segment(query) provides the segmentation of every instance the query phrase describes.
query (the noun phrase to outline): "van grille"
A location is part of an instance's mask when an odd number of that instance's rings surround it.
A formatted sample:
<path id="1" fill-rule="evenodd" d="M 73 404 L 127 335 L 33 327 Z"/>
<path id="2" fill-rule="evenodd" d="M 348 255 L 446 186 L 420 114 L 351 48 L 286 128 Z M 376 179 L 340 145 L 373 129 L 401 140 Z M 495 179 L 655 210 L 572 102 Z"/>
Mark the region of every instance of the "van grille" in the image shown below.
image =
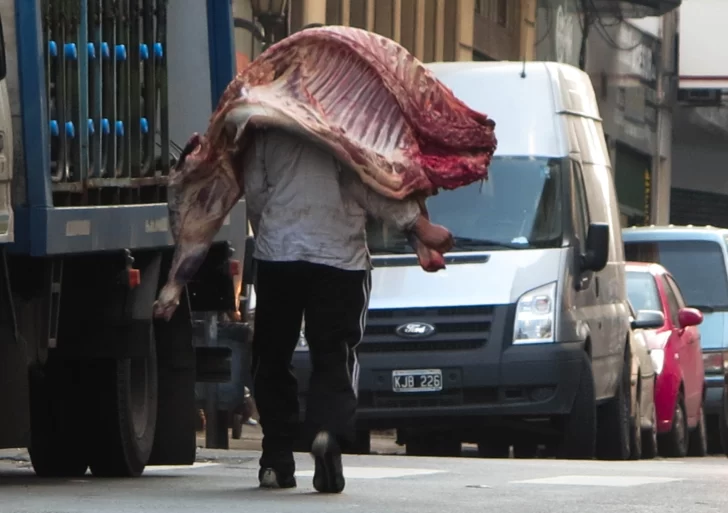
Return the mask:
<path id="1" fill-rule="evenodd" d="M 482 347 L 487 341 L 490 335 L 494 309 L 494 306 L 467 306 L 458 307 L 370 310 L 362 344 L 358 348 L 359 353 L 399 352 L 410 351 L 466 350 Z M 411 322 L 420 322 L 429 324 L 435 327 L 435 333 L 427 337 L 407 339 L 399 336 L 396 331 L 399 326 Z"/>

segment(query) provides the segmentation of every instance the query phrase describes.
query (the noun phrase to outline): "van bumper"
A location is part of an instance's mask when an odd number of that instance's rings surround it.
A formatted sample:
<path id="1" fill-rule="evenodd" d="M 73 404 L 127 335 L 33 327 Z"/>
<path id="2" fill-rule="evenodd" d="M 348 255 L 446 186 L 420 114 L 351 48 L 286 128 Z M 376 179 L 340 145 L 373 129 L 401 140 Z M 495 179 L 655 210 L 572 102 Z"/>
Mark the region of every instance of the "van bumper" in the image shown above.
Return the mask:
<path id="1" fill-rule="evenodd" d="M 357 416 L 359 428 L 368 429 L 416 427 L 426 420 L 431 428 L 439 424 L 452 427 L 453 418 L 468 419 L 469 428 L 474 424 L 490 425 L 517 420 L 545 419 L 570 413 L 578 387 L 584 352 L 584 342 L 561 343 L 510 346 L 503 350 L 498 349 L 496 358 L 484 358 L 484 351 L 449 351 L 374 353 L 360 353 L 359 402 Z M 443 388 L 438 392 L 393 392 L 392 387 L 392 370 L 441 369 Z M 310 369 L 307 353 L 297 353 L 293 359 L 298 379 L 302 410 L 305 409 L 305 397 Z"/>

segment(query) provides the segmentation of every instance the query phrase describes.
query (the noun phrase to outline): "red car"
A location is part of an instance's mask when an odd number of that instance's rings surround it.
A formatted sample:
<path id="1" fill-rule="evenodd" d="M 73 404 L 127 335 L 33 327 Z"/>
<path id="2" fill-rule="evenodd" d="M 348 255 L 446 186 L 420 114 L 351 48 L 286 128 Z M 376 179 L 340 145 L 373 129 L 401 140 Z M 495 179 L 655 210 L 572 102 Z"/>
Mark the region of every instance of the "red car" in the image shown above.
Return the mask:
<path id="1" fill-rule="evenodd" d="M 635 310 L 654 310 L 662 312 L 666 322 L 661 328 L 645 331 L 645 339 L 656 371 L 655 402 L 657 425 L 658 449 L 661 455 L 669 457 L 704 456 L 707 452 L 707 440 L 703 407 L 704 393 L 704 372 L 700 333 L 697 327 L 703 320 L 703 314 L 698 310 L 686 306 L 680 288 L 670 273 L 659 264 L 628 262 L 626 268 L 628 298 Z"/>

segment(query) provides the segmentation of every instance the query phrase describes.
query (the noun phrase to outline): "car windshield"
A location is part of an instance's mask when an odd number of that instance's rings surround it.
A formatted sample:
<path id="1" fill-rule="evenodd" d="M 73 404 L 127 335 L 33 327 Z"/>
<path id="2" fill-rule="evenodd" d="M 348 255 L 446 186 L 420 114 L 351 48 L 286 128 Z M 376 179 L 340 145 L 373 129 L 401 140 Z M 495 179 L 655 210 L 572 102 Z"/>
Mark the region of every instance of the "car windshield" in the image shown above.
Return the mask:
<path id="1" fill-rule="evenodd" d="M 450 191 L 441 191 L 426 201 L 431 221 L 449 229 L 455 238 L 454 251 L 466 251 L 560 247 L 562 240 L 562 191 L 561 187 L 562 161 L 558 159 L 538 158 L 510 158 L 502 157 L 492 159 L 488 180 L 478 182 Z M 402 253 L 413 253 L 403 234 L 379 221 L 369 219 L 367 237 L 371 254 Z"/>
<path id="2" fill-rule="evenodd" d="M 728 310 L 728 281 L 722 249 L 718 242 L 703 240 L 680 240 L 682 241 L 625 242 L 625 255 L 627 260 L 659 263 L 670 272 L 678 284 L 687 305 L 698 308 L 717 310 Z"/>
<path id="3" fill-rule="evenodd" d="M 626 272 L 626 279 L 628 298 L 635 311 L 646 310 L 653 310 L 662 311 L 658 290 L 653 276 L 649 272 L 632 271 Z"/>

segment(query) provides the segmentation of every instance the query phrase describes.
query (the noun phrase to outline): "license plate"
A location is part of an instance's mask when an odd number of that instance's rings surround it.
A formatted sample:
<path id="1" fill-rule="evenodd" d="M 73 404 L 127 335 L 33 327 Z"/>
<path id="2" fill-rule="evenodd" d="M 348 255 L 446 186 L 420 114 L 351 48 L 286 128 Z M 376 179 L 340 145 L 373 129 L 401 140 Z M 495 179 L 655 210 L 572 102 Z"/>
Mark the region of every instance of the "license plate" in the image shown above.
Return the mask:
<path id="1" fill-rule="evenodd" d="M 396 370 L 392 372 L 392 386 L 394 392 L 436 392 L 442 390 L 442 371 L 439 369 L 423 369 L 421 370 Z"/>

